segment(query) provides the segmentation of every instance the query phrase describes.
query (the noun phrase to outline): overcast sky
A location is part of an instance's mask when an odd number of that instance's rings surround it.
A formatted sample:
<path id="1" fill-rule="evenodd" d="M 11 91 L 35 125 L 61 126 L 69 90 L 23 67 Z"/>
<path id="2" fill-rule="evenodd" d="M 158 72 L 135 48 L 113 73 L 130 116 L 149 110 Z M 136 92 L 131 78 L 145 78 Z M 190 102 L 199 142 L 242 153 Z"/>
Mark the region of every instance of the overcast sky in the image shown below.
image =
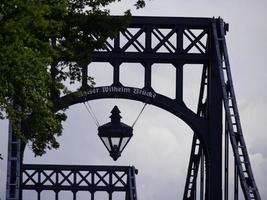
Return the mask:
<path id="1" fill-rule="evenodd" d="M 81 164 L 92 165 L 102 164 L 113 165 L 133 165 L 140 171 L 137 176 L 138 196 L 139 200 L 181 199 L 186 175 L 192 137 L 192 131 L 182 120 L 163 110 L 151 105 L 147 106 L 135 127 L 133 137 L 122 156 L 115 164 L 111 159 L 97 135 L 97 128 L 87 112 L 83 104 L 72 106 L 67 112 L 68 118 L 64 125 L 63 136 L 59 138 L 61 146 L 59 150 L 51 151 L 41 158 L 35 158 L 28 148 L 25 153 L 25 163 Z M 151 16 L 196 17 L 221 17 L 230 24 L 230 31 L 227 35 L 227 41 L 235 90 L 240 112 L 243 131 L 252 164 L 254 174 L 262 199 L 267 199 L 266 182 L 267 158 L 267 135 L 265 126 L 267 122 L 267 70 L 266 66 L 267 30 L 266 22 L 267 18 L 267 0 L 261 0 L 250 1 L 246 0 L 204 0 L 200 1 L 194 0 L 150 0 L 144 9 L 132 12 L 134 15 Z M 111 100 L 96 100 L 90 102 L 101 125 L 108 122 L 111 110 L 115 104 L 120 108 L 124 123 L 132 125 L 144 103 L 127 100 Z M 172 96 L 174 79 L 172 66 L 163 67 L 159 66 L 153 70 L 155 76 L 152 82 L 159 92 Z M 1 138 L 0 145 L 0 152 L 3 153 L 4 160 L 0 162 L 0 198 L 4 198 L 5 190 L 7 139 L 7 121 L 0 121 Z M 88 70 L 95 76 L 97 85 L 107 84 L 111 82 L 110 72 L 111 66 L 98 64 Z M 122 74 L 131 73 L 131 79 L 126 76 L 122 77 L 122 82 L 129 85 L 139 86 L 143 71 L 134 65 L 130 65 Z M 122 13 L 125 8 L 130 6 L 133 1 L 123 1 L 123 3 L 112 6 L 112 12 L 117 15 Z M 189 74 L 187 80 L 192 83 L 188 85 L 188 89 L 194 91 L 199 72 L 198 70 L 193 74 Z M 192 92 L 187 92 L 188 104 L 198 95 Z"/>

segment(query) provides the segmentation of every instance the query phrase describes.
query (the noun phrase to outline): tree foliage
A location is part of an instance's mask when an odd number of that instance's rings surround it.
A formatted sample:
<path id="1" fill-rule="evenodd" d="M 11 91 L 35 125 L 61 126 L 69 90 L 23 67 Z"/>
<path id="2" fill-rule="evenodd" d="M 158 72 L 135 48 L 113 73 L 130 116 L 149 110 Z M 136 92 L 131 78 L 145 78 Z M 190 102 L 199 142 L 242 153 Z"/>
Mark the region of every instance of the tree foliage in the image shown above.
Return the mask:
<path id="1" fill-rule="evenodd" d="M 62 123 L 66 118 L 64 110 L 56 111 L 56 99 L 61 93 L 68 92 L 65 82 L 68 78 L 72 84 L 73 82 L 81 80 L 81 71 L 83 66 L 87 65 L 90 61 L 90 53 L 95 49 L 99 49 L 104 48 L 104 41 L 109 37 L 114 37 L 117 32 L 125 27 L 128 19 L 130 15 L 130 11 L 126 11 L 125 18 L 117 18 L 111 17 L 109 11 L 106 7 L 110 4 L 121 0 L 11 0 L 2 0 L 0 4 L 0 118 L 3 119 L 7 118 L 13 121 L 13 128 L 15 132 L 25 143 L 30 141 L 33 152 L 37 155 L 41 155 L 45 153 L 47 149 L 58 148 L 57 136 L 61 135 L 62 129 Z M 145 6 L 144 0 L 134 0 L 135 8 L 141 8 Z M 89 86 L 93 86 L 93 81 L 89 76 Z"/>

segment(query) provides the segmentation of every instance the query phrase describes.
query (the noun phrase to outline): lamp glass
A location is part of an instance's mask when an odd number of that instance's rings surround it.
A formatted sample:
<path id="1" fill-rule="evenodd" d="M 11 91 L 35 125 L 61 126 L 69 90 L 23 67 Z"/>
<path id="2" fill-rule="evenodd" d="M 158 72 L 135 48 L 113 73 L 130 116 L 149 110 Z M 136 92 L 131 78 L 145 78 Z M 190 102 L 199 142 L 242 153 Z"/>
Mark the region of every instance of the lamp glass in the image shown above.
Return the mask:
<path id="1" fill-rule="evenodd" d="M 127 144 L 130 138 L 131 137 L 125 137 L 121 139 L 120 151 L 124 151 L 123 150 Z"/>
<path id="2" fill-rule="evenodd" d="M 111 151 L 111 143 L 109 141 L 109 137 L 101 137 L 102 140 L 104 144 L 109 151 Z"/>
<path id="3" fill-rule="evenodd" d="M 118 147 L 120 143 L 121 138 L 119 137 L 111 137 L 112 146 L 114 147 L 116 145 Z"/>

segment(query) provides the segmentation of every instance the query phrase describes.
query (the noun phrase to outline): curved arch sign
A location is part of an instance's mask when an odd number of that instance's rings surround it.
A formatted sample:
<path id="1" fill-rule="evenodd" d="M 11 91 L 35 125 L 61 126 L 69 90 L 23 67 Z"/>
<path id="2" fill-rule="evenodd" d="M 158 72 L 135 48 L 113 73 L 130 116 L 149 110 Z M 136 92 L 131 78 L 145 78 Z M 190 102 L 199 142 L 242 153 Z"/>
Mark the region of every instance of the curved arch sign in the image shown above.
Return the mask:
<path id="1" fill-rule="evenodd" d="M 133 100 L 140 101 L 145 103 L 152 104 L 165 110 L 171 113 L 185 121 L 195 132 L 199 137 L 201 141 L 205 144 L 206 140 L 206 134 L 208 131 L 208 121 L 204 117 L 200 117 L 188 108 L 186 106 L 182 101 L 174 100 L 162 95 L 157 93 L 152 90 L 143 89 L 131 87 L 117 86 L 103 86 L 99 87 L 88 89 L 90 90 L 76 92 L 65 96 L 60 98 L 57 104 L 58 106 L 58 110 L 65 108 L 77 103 L 80 103 L 91 100 L 107 98 L 120 98 Z"/>

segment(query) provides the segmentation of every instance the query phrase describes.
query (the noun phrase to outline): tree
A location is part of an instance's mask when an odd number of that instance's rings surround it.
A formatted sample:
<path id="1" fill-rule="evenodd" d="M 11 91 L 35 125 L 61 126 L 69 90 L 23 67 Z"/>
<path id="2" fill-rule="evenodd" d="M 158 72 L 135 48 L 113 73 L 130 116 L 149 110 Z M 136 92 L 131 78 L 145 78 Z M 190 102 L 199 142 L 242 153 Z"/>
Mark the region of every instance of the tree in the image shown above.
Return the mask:
<path id="1" fill-rule="evenodd" d="M 56 110 L 56 101 L 60 93 L 65 93 L 70 92 L 63 83 L 68 77 L 71 83 L 81 80 L 81 74 L 82 66 L 87 65 L 90 61 L 90 53 L 95 49 L 99 49 L 104 48 L 104 41 L 109 37 L 114 37 L 118 31 L 124 29 L 130 16 L 130 11 L 125 11 L 125 18 L 115 18 L 110 16 L 109 10 L 105 9 L 110 3 L 121 1 L 119 0 L 7 0 L 2 0 L 0 4 L 0 119 L 8 118 L 12 121 L 14 133 L 25 142 L 30 141 L 33 152 L 37 155 L 41 155 L 45 153 L 47 149 L 58 148 L 57 136 L 60 136 L 62 132 L 62 121 L 66 120 L 65 110 Z M 135 3 L 136 8 L 141 8 L 145 6 L 144 0 L 136 0 Z M 93 78 L 89 77 L 89 87 L 93 87 Z"/>

